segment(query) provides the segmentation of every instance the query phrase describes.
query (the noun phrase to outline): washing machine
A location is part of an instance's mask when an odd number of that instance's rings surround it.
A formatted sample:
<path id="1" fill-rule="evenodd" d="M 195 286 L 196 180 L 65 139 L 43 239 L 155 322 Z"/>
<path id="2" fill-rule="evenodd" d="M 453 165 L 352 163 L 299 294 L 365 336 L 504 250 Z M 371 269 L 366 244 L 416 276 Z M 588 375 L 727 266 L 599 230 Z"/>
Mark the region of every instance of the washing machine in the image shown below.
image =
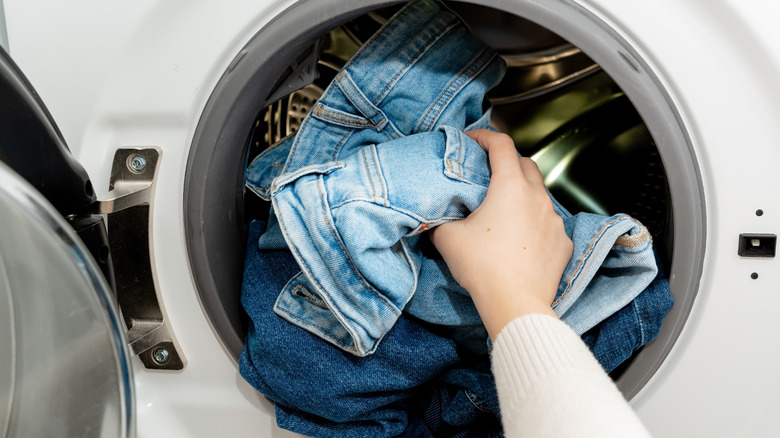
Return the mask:
<path id="1" fill-rule="evenodd" d="M 0 149 L 0 325 L 0 429 L 6 436 L 273 437 L 297 436 L 275 426 L 272 404 L 239 377 L 237 363 L 247 324 L 239 304 L 246 223 L 264 207 L 243 190 L 243 171 L 252 155 L 295 128 L 338 64 L 400 4 L 387 0 L 172 1 L 141 0 L 133 2 L 3 0 L 0 4 L 0 43 L 3 47 Z M 675 302 L 657 337 L 611 376 L 651 432 L 657 436 L 776 436 L 780 431 L 780 385 L 777 310 L 780 298 L 775 246 L 780 224 L 780 86 L 779 5 L 765 0 L 707 0 L 636 2 L 613 0 L 468 0 L 450 3 L 479 35 L 505 58 L 516 82 L 503 84 L 492 98 L 501 117 L 495 125 L 513 135 L 520 151 L 562 132 L 610 132 L 608 142 L 597 135 L 574 149 L 553 144 L 530 151 L 545 172 L 546 182 L 570 205 L 600 213 L 620 208 L 647 221 L 662 254 Z M 579 163 L 561 172 L 560 162 Z"/>

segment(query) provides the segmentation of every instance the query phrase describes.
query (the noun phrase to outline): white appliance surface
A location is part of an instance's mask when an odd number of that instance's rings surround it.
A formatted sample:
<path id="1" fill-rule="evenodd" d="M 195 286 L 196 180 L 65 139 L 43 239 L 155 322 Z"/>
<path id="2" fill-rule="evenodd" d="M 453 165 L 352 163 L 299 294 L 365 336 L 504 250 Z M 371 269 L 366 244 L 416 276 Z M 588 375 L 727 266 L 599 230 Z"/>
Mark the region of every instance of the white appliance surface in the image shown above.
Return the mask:
<path id="1" fill-rule="evenodd" d="M 182 2 L 143 0 L 128 2 L 4 0 L 10 52 L 51 111 L 73 153 L 88 170 L 98 195 L 107 192 L 113 151 L 122 146 L 159 146 L 162 155 L 152 210 L 153 261 L 156 280 L 171 327 L 188 362 L 182 372 L 148 371 L 135 359 L 138 436 L 249 437 L 295 436 L 274 426 L 273 406 L 241 379 L 236 366 L 214 334 L 197 298 L 188 264 L 183 225 L 183 181 L 189 146 L 201 113 L 213 87 L 241 47 L 270 20 L 295 1 L 280 1 Z M 633 2 L 617 0 L 590 0 L 581 2 L 628 40 L 662 80 L 689 131 L 702 176 L 707 222 L 706 254 L 699 292 L 685 329 L 661 369 L 631 403 L 656 436 L 775 436 L 780 433 L 780 374 L 776 370 L 780 355 L 777 344 L 780 272 L 775 259 L 742 259 L 736 254 L 739 233 L 778 233 L 780 226 L 780 83 L 780 25 L 780 3 L 757 0 L 708 0 Z"/>

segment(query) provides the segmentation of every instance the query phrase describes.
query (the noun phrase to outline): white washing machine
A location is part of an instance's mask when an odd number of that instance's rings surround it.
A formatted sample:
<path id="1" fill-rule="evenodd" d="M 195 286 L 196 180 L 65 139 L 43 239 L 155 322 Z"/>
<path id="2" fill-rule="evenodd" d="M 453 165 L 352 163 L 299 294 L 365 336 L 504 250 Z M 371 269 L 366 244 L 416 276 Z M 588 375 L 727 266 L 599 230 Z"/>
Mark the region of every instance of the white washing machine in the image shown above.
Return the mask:
<path id="1" fill-rule="evenodd" d="M 13 85 L 33 108 L 38 93 L 78 163 L 50 162 L 45 154 L 34 178 L 46 178 L 46 165 L 75 168 L 86 204 L 69 212 L 48 195 L 48 202 L 15 175 L 36 164 L 0 154 L 2 184 L 8 223 L 30 228 L 29 236 L 52 234 L 47 244 L 11 231 L 0 251 L 0 289 L 6 324 L 0 343 L 10 359 L 0 365 L 0 430 L 11 436 L 50 436 L 51 430 L 82 436 L 255 437 L 295 436 L 274 426 L 273 406 L 238 376 L 237 359 L 245 330 L 239 303 L 246 211 L 241 179 L 254 129 L 267 105 L 314 80 L 320 37 L 344 23 L 396 2 L 343 0 L 188 2 L 141 0 L 133 2 L 4 0 L 0 5 L 0 40 L 32 87 L 18 81 Z M 573 44 L 620 88 L 642 119 L 663 166 L 668 200 L 665 239 L 674 304 L 657 339 L 646 347 L 614 378 L 655 436 L 775 436 L 780 434 L 780 385 L 777 310 L 780 306 L 780 276 L 774 254 L 780 223 L 780 85 L 779 4 L 763 0 L 708 0 L 633 2 L 614 0 L 482 0 L 480 17 L 520 17 Z M 28 410 L 37 400 L 18 401 L 22 390 L 41 391 L 49 383 L 57 388 L 44 396 L 51 415 L 41 418 Z M 512 19 L 491 23 L 495 45 L 521 32 Z M 84 239 L 104 217 L 109 227 L 107 242 L 80 243 L 72 228 Z M 31 326 L 59 314 L 64 330 L 50 329 L 46 344 Z M 59 138 L 43 111 L 33 110 L 47 139 Z M 67 323 L 80 311 L 97 325 L 72 328 Z M 25 284 L 44 294 L 19 308 Z M 47 301 L 45 294 L 80 288 L 71 298 Z M 0 138 L 5 143 L 24 136 L 7 124 Z M 23 264 L 22 255 L 37 251 L 52 255 Z M 21 75 L 4 59 L 5 81 Z M 73 259 L 74 270 L 55 270 L 63 257 Z M 75 215 L 94 218 L 86 225 L 74 225 Z M 32 146 L 15 144 L 5 149 L 25 152 Z M 86 417 L 77 403 L 93 403 Z M 71 375 L 70 385 L 53 384 Z M 89 392 L 95 381 L 109 382 Z M 102 266 L 108 278 L 94 273 Z M 70 310 L 65 303 L 84 302 Z"/>

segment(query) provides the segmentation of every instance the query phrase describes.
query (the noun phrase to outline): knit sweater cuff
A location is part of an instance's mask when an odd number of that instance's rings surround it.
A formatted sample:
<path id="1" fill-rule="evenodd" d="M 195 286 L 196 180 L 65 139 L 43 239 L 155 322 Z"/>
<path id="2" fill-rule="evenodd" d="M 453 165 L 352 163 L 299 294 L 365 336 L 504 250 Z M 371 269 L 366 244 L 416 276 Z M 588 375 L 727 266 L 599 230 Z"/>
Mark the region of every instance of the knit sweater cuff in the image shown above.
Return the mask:
<path id="1" fill-rule="evenodd" d="M 601 367 L 581 340 L 570 327 L 560 320 L 551 316 L 539 314 L 531 314 L 513 320 L 500 332 L 494 344 L 492 358 L 493 366 L 513 371 L 503 375 L 510 382 L 505 382 L 516 391 L 515 396 L 521 399 L 534 383 L 546 376 L 575 368 L 581 370 L 596 367 L 595 371 L 603 373 Z"/>

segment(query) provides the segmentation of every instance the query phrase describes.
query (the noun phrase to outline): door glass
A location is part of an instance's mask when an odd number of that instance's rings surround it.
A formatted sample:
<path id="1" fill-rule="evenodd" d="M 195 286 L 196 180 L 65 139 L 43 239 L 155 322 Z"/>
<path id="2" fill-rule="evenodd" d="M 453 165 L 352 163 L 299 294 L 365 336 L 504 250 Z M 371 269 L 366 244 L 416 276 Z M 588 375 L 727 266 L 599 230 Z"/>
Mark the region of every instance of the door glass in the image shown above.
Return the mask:
<path id="1" fill-rule="evenodd" d="M 41 196 L 0 162 L 0 433 L 7 437 L 44 437 L 63 436 L 96 437 L 125 437 L 132 434 L 132 414 L 133 402 L 132 381 L 122 326 L 106 283 L 94 268 L 94 263 L 67 224 Z"/>

